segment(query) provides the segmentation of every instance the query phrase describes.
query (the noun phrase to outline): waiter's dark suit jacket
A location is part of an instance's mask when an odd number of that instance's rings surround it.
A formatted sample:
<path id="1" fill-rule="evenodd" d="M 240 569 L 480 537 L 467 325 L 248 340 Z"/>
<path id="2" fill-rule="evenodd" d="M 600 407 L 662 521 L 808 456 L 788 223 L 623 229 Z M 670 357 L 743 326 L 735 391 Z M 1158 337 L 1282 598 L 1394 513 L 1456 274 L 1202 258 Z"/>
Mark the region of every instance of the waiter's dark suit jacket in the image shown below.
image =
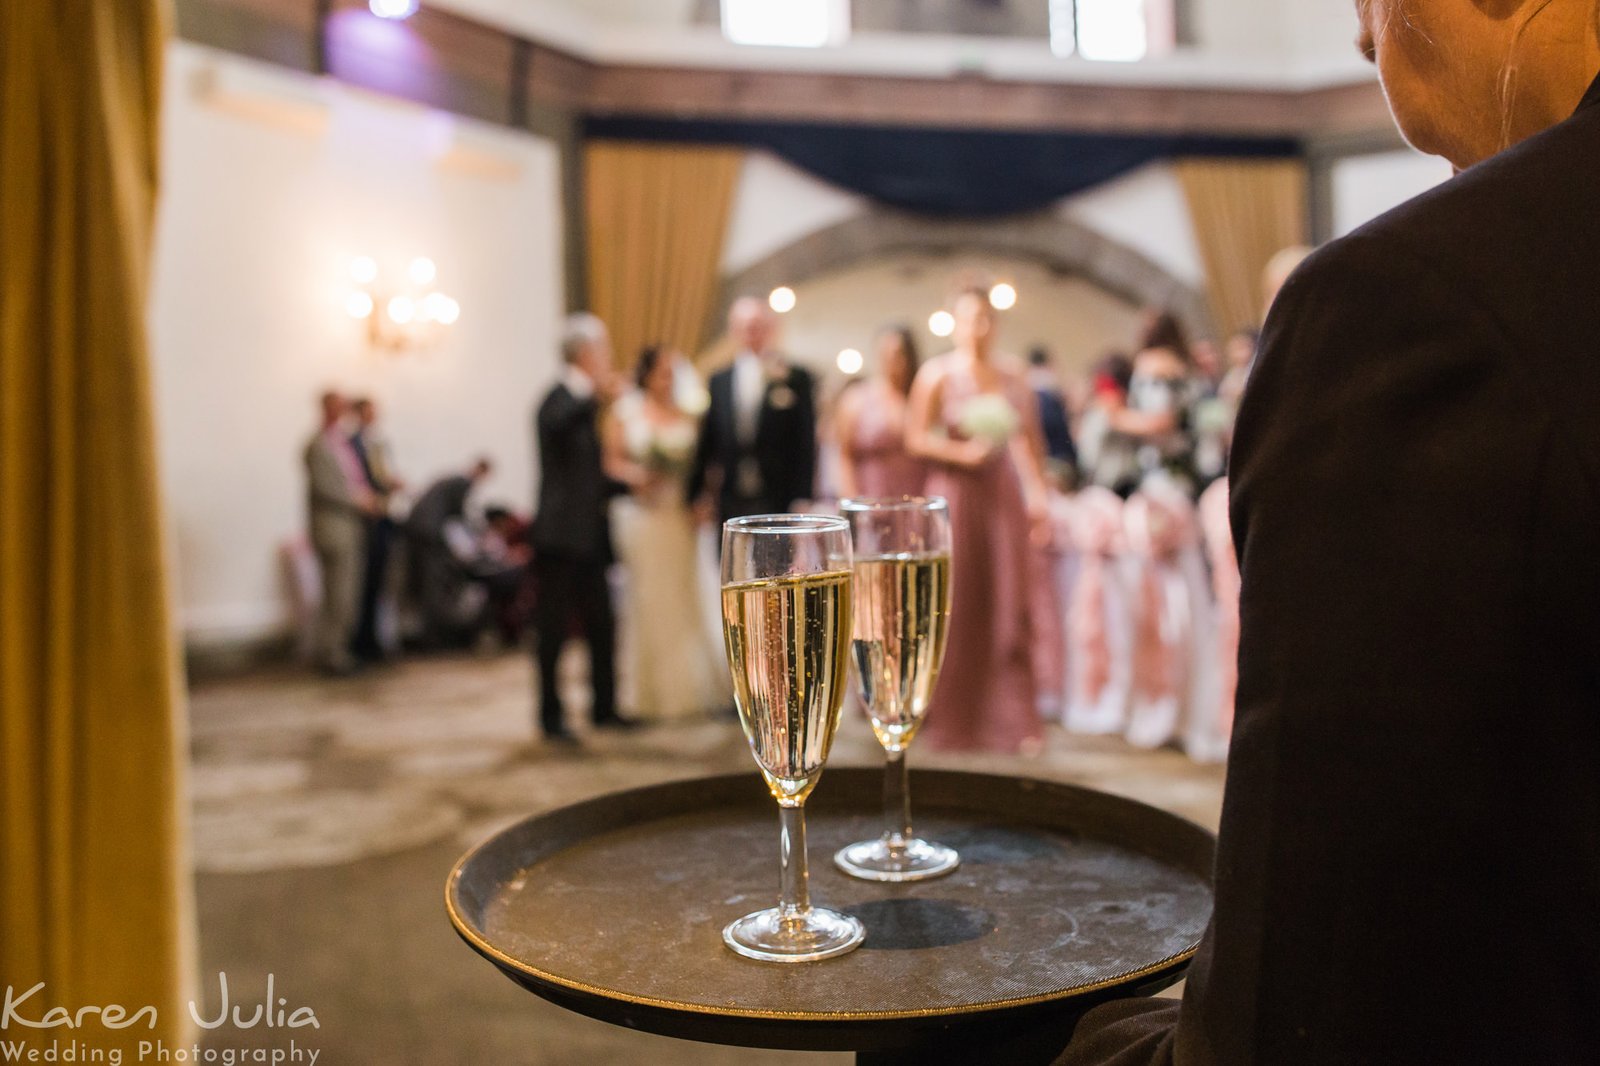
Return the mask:
<path id="1" fill-rule="evenodd" d="M 1320 250 L 1295 274 L 1275 304 L 1239 420 L 1233 464 L 1233 524 L 1243 572 L 1241 674 L 1216 873 L 1216 910 L 1180 1006 L 1121 1001 L 1088 1014 L 1061 1062 L 1083 1064 L 1550 1064 L 1600 1062 L 1600 276 L 1600 92 L 1593 87 L 1575 116 Z"/>
<path id="2" fill-rule="evenodd" d="M 551 390 L 537 410 L 536 427 L 541 475 L 538 507 L 531 534 L 535 552 L 572 560 L 608 563 L 613 559 L 608 510 L 613 483 L 604 475 L 597 417 L 598 401 L 592 397 L 581 399 L 560 383 Z"/>
<path id="3" fill-rule="evenodd" d="M 814 385 L 811 375 L 800 367 L 790 367 L 786 378 L 767 381 L 754 440 L 747 451 L 737 436 L 732 366 L 713 374 L 709 382 L 710 406 L 702 423 L 696 457 L 686 486 L 690 502 L 698 498 L 705 486 L 712 467 L 720 472 L 719 508 L 723 518 L 758 513 L 780 513 L 789 511 L 794 501 L 812 497 L 816 468 L 816 442 Z M 755 499 L 740 496 L 737 475 L 738 463 L 748 454 L 753 454 L 761 473 L 762 491 Z"/>

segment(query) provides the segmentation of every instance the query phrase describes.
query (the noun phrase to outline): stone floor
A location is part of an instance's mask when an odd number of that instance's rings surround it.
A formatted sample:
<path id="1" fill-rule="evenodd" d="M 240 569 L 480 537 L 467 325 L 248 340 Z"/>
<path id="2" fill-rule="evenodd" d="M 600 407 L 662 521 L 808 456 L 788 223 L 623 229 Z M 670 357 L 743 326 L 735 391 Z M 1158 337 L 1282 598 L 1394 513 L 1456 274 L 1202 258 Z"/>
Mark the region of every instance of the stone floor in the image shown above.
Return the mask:
<path id="1" fill-rule="evenodd" d="M 226 972 L 232 1003 L 259 1004 L 271 973 L 275 996 L 316 1011 L 320 1029 L 224 1028 L 212 1033 L 212 1047 L 320 1050 L 319 1063 L 348 1064 L 762 1063 L 848 1061 L 848 1057 L 716 1048 L 632 1032 L 568 1013 L 517 989 L 456 939 L 443 915 L 443 878 L 462 851 L 499 827 L 534 813 L 622 788 L 717 773 L 755 771 L 737 724 L 722 720 L 664 724 L 631 735 L 587 735 L 579 751 L 551 751 L 531 742 L 531 668 L 525 655 L 422 659 L 356 679 L 329 682 L 286 670 L 204 683 L 192 692 L 194 830 L 204 989 L 213 1008 L 221 1002 L 218 974 Z M 1112 739 L 1073 737 L 1055 728 L 1038 758 L 913 754 L 913 764 L 1022 774 L 1076 783 L 1145 800 L 1214 829 L 1220 808 L 1222 768 L 1196 765 L 1174 751 L 1143 752 Z M 882 757 L 865 723 L 848 716 L 832 756 L 835 765 L 876 765 Z"/>

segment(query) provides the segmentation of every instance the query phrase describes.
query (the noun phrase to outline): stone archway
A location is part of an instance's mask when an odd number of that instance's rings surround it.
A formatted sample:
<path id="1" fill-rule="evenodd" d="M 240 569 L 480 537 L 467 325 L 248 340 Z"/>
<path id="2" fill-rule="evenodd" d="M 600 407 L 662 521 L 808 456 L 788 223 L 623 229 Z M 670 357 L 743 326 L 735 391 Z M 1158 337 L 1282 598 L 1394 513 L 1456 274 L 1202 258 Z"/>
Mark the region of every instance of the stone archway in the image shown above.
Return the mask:
<path id="1" fill-rule="evenodd" d="M 1066 217 L 1044 212 L 983 221 L 937 219 L 876 207 L 807 235 L 722 280 L 711 335 L 718 335 L 732 300 L 745 293 L 766 293 L 776 286 L 799 283 L 883 255 L 909 252 L 938 254 L 983 253 L 1036 262 L 1056 272 L 1078 276 L 1135 305 L 1170 308 L 1193 337 L 1211 333 L 1211 317 L 1204 295 L 1142 254 Z"/>

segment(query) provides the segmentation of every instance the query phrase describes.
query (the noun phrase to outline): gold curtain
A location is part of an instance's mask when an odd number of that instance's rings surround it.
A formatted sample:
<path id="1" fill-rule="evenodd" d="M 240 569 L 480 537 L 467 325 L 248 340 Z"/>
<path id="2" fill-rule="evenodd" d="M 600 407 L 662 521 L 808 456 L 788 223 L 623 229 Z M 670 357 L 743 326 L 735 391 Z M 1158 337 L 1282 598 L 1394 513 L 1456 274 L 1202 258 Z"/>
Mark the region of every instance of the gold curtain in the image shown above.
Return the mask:
<path id="1" fill-rule="evenodd" d="M 1224 334 L 1259 323 L 1266 310 L 1263 306 L 1262 273 L 1271 257 L 1283 248 L 1304 243 L 1307 238 L 1307 181 L 1305 164 L 1296 160 L 1185 160 L 1175 165 L 1186 197 L 1207 278 L 1208 295 L 1216 328 Z"/>
<path id="2" fill-rule="evenodd" d="M 167 19 L 163 0 L 5 0 L 0 3 L 0 457 L 0 983 L 22 992 L 46 984 L 18 1013 L 35 1020 L 52 1007 L 155 1007 L 159 1024 L 113 1031 L 90 1016 L 81 1030 L 6 1030 L 6 1039 L 120 1048 L 129 1062 L 139 1040 L 184 1038 L 192 945 L 180 699 L 154 446 L 145 325 L 158 144 L 160 78 Z"/>
<path id="3" fill-rule="evenodd" d="M 727 148 L 596 141 L 585 152 L 585 204 L 589 308 L 609 325 L 619 362 L 631 366 L 643 345 L 661 343 L 694 355 L 701 346 L 716 295 L 723 241 L 743 152 Z"/>

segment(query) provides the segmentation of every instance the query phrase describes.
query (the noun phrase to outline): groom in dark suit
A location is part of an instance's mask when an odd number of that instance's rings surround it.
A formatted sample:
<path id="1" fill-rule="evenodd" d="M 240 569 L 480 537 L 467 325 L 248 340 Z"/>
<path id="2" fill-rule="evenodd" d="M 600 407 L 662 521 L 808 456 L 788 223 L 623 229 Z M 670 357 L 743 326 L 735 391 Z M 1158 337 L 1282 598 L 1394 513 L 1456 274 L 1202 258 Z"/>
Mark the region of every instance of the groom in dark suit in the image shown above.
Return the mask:
<path id="1" fill-rule="evenodd" d="M 538 510 L 532 528 L 537 595 L 536 615 L 541 724 L 546 740 L 571 743 L 557 682 L 557 662 L 576 619 L 589 646 L 593 694 L 592 719 L 597 727 L 626 727 L 634 724 L 616 711 L 614 654 L 615 626 L 606 573 L 614 558 L 607 511 L 614 484 L 604 474 L 598 423 L 600 408 L 620 394 L 621 380 L 612 367 L 608 330 L 596 316 L 580 313 L 568 317 L 562 341 L 563 374 L 538 408 L 536 419 L 540 481 Z"/>
<path id="2" fill-rule="evenodd" d="M 798 501 L 812 498 L 816 466 L 815 391 L 810 373 L 788 363 L 776 349 L 777 320 L 765 302 L 753 297 L 742 297 L 730 309 L 728 331 L 738 350 L 732 365 L 710 379 L 710 407 L 702 423 L 696 456 L 686 488 L 691 505 L 715 491 L 719 520 L 754 514 L 790 512 Z"/>

